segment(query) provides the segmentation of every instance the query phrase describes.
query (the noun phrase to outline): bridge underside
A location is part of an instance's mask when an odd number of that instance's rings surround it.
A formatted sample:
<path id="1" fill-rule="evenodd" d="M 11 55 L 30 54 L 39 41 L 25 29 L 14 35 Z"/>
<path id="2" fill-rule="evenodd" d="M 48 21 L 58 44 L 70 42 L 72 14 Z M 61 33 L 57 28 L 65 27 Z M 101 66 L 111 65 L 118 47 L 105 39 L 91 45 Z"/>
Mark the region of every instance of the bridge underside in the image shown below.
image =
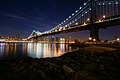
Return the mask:
<path id="1" fill-rule="evenodd" d="M 95 38 L 93 39 L 99 40 L 99 29 L 102 28 L 107 28 L 108 27 L 120 25 L 120 19 L 116 19 L 118 20 L 105 21 L 98 23 L 100 22 L 96 22 L 94 23 L 81 26 L 82 25 L 73 26 L 69 29 L 64 30 L 56 32 L 54 32 L 47 34 L 43 34 L 39 36 L 32 37 L 32 38 L 36 38 L 35 39 L 39 37 L 50 36 L 51 35 L 62 34 L 71 32 L 75 32 L 79 31 L 88 30 L 90 31 L 90 37 Z"/>

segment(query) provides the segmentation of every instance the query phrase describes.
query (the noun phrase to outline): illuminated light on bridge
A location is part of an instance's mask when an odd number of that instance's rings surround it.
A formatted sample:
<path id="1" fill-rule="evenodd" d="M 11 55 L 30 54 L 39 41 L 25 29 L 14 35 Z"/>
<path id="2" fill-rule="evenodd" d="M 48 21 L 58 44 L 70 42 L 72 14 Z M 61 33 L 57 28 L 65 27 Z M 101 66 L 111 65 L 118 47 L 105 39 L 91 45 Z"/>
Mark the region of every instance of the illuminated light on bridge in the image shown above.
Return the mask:
<path id="1" fill-rule="evenodd" d="M 91 7 L 89 10 L 91 11 Z"/>
<path id="2" fill-rule="evenodd" d="M 75 13 L 79 12 L 77 11 L 76 9 Z"/>
<path id="3" fill-rule="evenodd" d="M 105 5 L 105 3 L 101 4 L 104 5 Z"/>
<path id="4" fill-rule="evenodd" d="M 82 9 L 82 7 L 78 8 L 81 9 Z"/>
<path id="5" fill-rule="evenodd" d="M 68 17 L 71 18 L 71 16 Z"/>
<path id="6" fill-rule="evenodd" d="M 65 25 L 66 28 L 68 25 Z"/>
<path id="7" fill-rule="evenodd" d="M 77 21 L 77 19 L 74 20 Z"/>
<path id="8" fill-rule="evenodd" d="M 74 13 L 71 15 L 74 16 Z"/>
<path id="9" fill-rule="evenodd" d="M 58 30 L 55 30 L 56 33 Z"/>
<path id="10" fill-rule="evenodd" d="M 111 4 L 110 2 L 109 4 Z"/>
<path id="11" fill-rule="evenodd" d="M 52 29 L 47 31 L 50 33 L 52 32 L 53 33 L 57 31 L 57 32 L 62 31 L 63 31 L 63 32 L 68 30 L 69 33 L 69 30 L 72 31 L 71 29 L 74 28 L 76 30 L 78 28 L 83 28 L 84 31 L 84 26 L 86 30 L 95 31 L 91 29 L 94 28 L 90 26 L 92 25 L 88 23 L 97 24 L 95 23 L 99 24 L 103 24 L 108 22 L 108 23 L 115 20 L 120 20 L 120 10 L 119 12 L 120 8 L 120 0 L 109 0 L 111 1 L 105 0 L 89 0 L 85 3 L 83 3 L 83 6 L 76 10 L 75 11 L 74 13 L 63 21 L 56 27 L 55 27 Z M 95 39 L 95 36 L 96 36 L 97 37 L 94 32 L 92 32 L 94 33 L 90 33 L 90 37 L 93 37 L 91 38 Z M 43 33 L 39 35 L 43 36 L 42 35 L 42 34 L 46 34 L 45 33 Z M 76 27 L 76 25 L 78 25 L 79 23 L 79 26 Z M 93 5 L 91 5 L 92 3 L 93 1 Z M 92 35 L 91 34 L 94 35 L 94 36 L 91 36 Z M 30 38 L 32 36 L 31 34 Z M 61 27 L 62 25 L 62 29 Z M 91 28 L 88 28 L 89 27 Z M 38 32 L 37 33 L 38 35 Z M 35 34 L 36 36 L 36 33 Z"/>
<path id="12" fill-rule="evenodd" d="M 69 18 L 65 19 L 68 20 L 68 19 Z"/>
<path id="13" fill-rule="evenodd" d="M 120 38 L 117 38 L 117 41 L 120 41 Z"/>
<path id="14" fill-rule="evenodd" d="M 75 23 L 75 25 L 78 25 L 78 23 Z"/>
<path id="15" fill-rule="evenodd" d="M 103 18 L 106 18 L 105 14 L 104 16 L 103 14 Z"/>
<path id="16" fill-rule="evenodd" d="M 86 5 L 86 3 L 83 4 Z"/>
<path id="17" fill-rule="evenodd" d="M 72 21 L 73 24 L 75 21 Z"/>
<path id="18" fill-rule="evenodd" d="M 59 31 L 63 30 L 62 29 L 62 27 L 59 27 Z"/>
<path id="19" fill-rule="evenodd" d="M 63 31 L 64 30 L 67 28 L 63 27 Z"/>
<path id="20" fill-rule="evenodd" d="M 90 21 L 90 18 L 87 18 L 87 21 Z"/>
<path id="21" fill-rule="evenodd" d="M 118 4 L 118 2 L 115 3 Z"/>

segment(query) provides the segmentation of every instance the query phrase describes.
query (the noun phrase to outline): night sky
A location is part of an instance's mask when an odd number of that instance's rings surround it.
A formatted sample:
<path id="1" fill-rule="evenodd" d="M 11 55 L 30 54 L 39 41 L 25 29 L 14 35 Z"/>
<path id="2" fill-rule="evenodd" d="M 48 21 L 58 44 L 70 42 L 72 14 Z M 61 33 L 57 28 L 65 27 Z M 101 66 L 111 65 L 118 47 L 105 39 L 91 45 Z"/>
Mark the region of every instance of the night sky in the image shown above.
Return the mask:
<path id="1" fill-rule="evenodd" d="M 33 30 L 37 30 L 41 32 L 47 31 L 48 30 L 54 27 L 60 23 L 70 15 L 74 12 L 76 11 L 74 10 L 80 9 L 78 8 L 84 4 L 82 3 L 86 1 L 84 0 L 0 0 L 0 35 L 5 36 L 13 37 L 17 34 L 19 33 L 22 38 L 25 38 L 29 36 Z M 119 26 L 117 27 L 113 27 L 106 29 L 104 29 L 100 30 L 100 38 L 104 40 L 105 39 L 111 40 L 114 39 L 113 36 L 120 36 L 120 28 Z M 85 38 L 89 37 L 89 31 L 81 31 L 81 32 L 65 34 L 65 36 L 68 36 L 70 34 L 71 38 L 72 37 L 83 39 L 87 39 Z M 114 34 L 112 33 L 114 30 Z"/>

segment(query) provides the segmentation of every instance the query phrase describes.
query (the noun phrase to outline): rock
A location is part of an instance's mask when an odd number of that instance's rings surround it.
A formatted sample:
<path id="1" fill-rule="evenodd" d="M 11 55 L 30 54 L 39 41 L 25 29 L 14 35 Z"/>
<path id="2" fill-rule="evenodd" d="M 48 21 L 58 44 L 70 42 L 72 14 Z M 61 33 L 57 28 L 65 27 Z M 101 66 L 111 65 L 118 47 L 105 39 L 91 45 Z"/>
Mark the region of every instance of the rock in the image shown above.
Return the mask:
<path id="1" fill-rule="evenodd" d="M 69 73 L 73 73 L 75 71 L 69 67 L 65 65 L 63 65 L 63 68 L 65 72 Z"/>
<path id="2" fill-rule="evenodd" d="M 20 67 L 16 68 L 15 74 L 16 73 L 17 73 L 21 71 L 26 67 L 22 66 L 19 68 Z"/>
<path id="3" fill-rule="evenodd" d="M 41 77 L 46 78 L 46 77 L 43 71 L 41 70 L 36 71 L 39 73 L 40 73 Z"/>
<path id="4" fill-rule="evenodd" d="M 19 62 L 19 63 L 23 63 L 23 62 L 22 58 Z"/>
<path id="5" fill-rule="evenodd" d="M 33 68 L 33 64 L 29 66 L 29 69 L 32 69 Z"/>

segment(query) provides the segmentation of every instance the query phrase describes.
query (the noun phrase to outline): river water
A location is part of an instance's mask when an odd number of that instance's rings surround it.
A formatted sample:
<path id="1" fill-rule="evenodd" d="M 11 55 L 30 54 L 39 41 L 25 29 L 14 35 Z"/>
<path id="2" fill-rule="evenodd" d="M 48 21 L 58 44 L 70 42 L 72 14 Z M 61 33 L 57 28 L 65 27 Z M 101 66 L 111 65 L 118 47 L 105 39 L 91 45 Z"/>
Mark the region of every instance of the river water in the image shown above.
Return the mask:
<path id="1" fill-rule="evenodd" d="M 10 42 L 8 43 L 0 43 L 0 59 L 9 58 L 25 57 L 40 58 L 53 57 L 57 57 L 62 55 L 66 52 L 71 50 L 71 47 L 68 46 L 68 44 L 60 43 L 43 43 L 45 42 L 37 43 L 18 43 Z"/>

